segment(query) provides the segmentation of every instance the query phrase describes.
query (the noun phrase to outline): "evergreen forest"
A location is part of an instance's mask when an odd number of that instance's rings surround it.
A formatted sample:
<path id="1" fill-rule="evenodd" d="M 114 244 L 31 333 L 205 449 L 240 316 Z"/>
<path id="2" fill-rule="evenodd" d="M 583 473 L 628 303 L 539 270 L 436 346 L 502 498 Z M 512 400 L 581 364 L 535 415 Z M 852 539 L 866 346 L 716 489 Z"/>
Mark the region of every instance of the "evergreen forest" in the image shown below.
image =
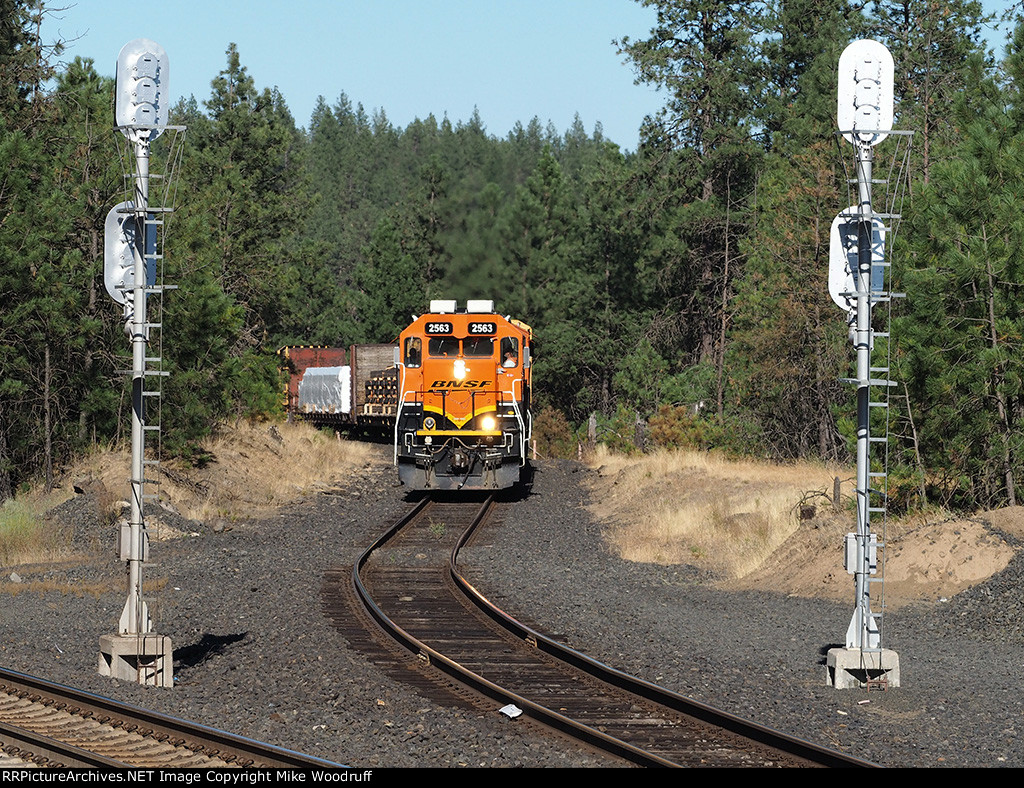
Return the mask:
<path id="1" fill-rule="evenodd" d="M 170 123 L 188 127 L 165 251 L 166 280 L 180 288 L 163 299 L 163 452 L 202 463 L 201 441 L 228 420 L 273 418 L 282 408 L 279 347 L 389 342 L 433 298 L 488 298 L 535 329 L 536 431 L 545 455 L 571 454 L 595 417 L 598 438 L 623 451 L 688 446 L 785 461 L 810 458 L 849 463 L 854 444 L 855 392 L 847 383 L 855 358 L 843 314 L 827 290 L 830 223 L 848 205 L 851 150 L 836 134 L 836 73 L 839 55 L 852 40 L 872 37 L 888 46 L 896 62 L 896 128 L 914 133 L 879 144 L 877 157 L 897 162 L 900 224 L 890 241 L 892 289 L 907 295 L 891 302 L 889 440 L 890 504 L 903 510 L 934 504 L 960 509 L 1013 505 L 1024 474 L 1024 275 L 1024 25 L 995 53 L 984 38 L 992 19 L 972 0 L 636 0 L 657 10 L 658 25 L 644 37 L 610 43 L 639 82 L 659 87 L 665 106 L 645 121 L 635 153 L 577 122 L 563 131 L 526 118 L 504 137 L 492 136 L 479 116 L 455 123 L 430 116 L 398 129 L 380 109 L 369 114 L 344 94 L 320 99 L 310 119 L 295 119 L 281 93 L 260 86 L 235 45 L 226 40 L 223 71 L 210 75 L 210 93 L 173 106 Z M 130 405 L 124 370 L 129 349 L 120 310 L 103 291 L 104 218 L 125 193 L 119 137 L 112 127 L 113 77 L 86 60 L 61 61 L 62 46 L 38 36 L 45 0 L 0 0 L 0 502 L 35 480 L 52 484 L 62 465 L 94 446 L 123 442 Z"/>

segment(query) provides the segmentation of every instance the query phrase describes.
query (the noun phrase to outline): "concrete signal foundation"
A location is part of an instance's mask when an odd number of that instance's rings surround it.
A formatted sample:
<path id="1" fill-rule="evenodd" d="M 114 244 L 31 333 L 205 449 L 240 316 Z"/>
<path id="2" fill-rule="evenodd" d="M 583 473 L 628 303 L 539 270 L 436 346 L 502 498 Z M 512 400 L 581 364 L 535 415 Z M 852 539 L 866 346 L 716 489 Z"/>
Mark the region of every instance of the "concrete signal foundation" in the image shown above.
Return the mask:
<path id="1" fill-rule="evenodd" d="M 899 687 L 900 683 L 899 657 L 897 652 L 886 649 L 866 651 L 856 648 L 835 648 L 829 650 L 827 656 L 827 683 L 837 689 L 885 689 Z"/>
<path id="2" fill-rule="evenodd" d="M 170 637 L 153 634 L 143 635 L 102 635 L 100 639 L 99 674 L 117 679 L 135 682 L 142 685 L 168 688 L 173 687 L 173 652 Z"/>

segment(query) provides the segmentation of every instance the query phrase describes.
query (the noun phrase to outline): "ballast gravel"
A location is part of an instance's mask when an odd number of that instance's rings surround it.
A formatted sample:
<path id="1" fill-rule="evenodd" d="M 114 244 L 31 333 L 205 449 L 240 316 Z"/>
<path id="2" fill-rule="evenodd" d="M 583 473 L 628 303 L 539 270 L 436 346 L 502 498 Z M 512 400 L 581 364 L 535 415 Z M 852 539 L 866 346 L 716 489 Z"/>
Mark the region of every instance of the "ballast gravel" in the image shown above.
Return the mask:
<path id="1" fill-rule="evenodd" d="M 99 636 L 115 632 L 125 597 L 125 565 L 114 556 L 113 531 L 100 520 L 90 495 L 80 495 L 54 512 L 54 524 L 65 531 L 76 555 L 55 565 L 11 566 L 0 569 L 0 666 L 355 767 L 604 767 L 621 765 L 491 709 L 439 702 L 396 678 L 350 644 L 324 613 L 321 593 L 325 571 L 345 567 L 411 503 L 384 459 L 357 471 L 345 485 L 287 506 L 274 518 L 215 527 L 160 514 L 182 536 L 153 543 L 144 589 L 158 633 L 171 636 L 175 652 L 175 687 L 161 690 L 99 676 Z M 605 663 L 774 729 L 889 767 L 1024 767 L 1024 698 L 1019 690 L 1024 664 L 1024 573 L 1020 556 L 992 580 L 944 602 L 901 609 L 886 620 L 886 645 L 901 656 L 902 686 L 885 691 L 837 690 L 826 685 L 825 653 L 842 641 L 853 608 L 849 605 L 764 593 L 714 591 L 693 568 L 632 564 L 616 558 L 602 541 L 602 526 L 587 515 L 586 467 L 572 462 L 536 462 L 531 486 L 504 502 L 496 529 L 464 553 L 463 567 L 480 590 L 521 621 Z"/>

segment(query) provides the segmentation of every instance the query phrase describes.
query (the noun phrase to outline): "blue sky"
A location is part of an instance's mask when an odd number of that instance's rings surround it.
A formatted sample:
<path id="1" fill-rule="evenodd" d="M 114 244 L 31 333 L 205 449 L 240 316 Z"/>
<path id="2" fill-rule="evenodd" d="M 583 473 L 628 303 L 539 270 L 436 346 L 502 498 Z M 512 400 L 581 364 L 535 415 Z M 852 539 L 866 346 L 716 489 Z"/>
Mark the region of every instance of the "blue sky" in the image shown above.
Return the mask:
<path id="1" fill-rule="evenodd" d="M 650 86 L 634 84 L 634 72 L 615 51 L 614 38 L 644 38 L 656 21 L 656 12 L 630 0 L 271 0 L 50 0 L 51 6 L 69 8 L 51 13 L 42 30 L 45 40 L 66 39 L 65 61 L 80 56 L 93 59 L 100 74 L 111 76 L 122 45 L 136 38 L 149 38 L 164 46 L 170 62 L 170 90 L 176 97 L 194 95 L 201 103 L 210 96 L 210 83 L 225 66 L 227 45 L 237 43 L 242 63 L 259 88 L 278 87 L 299 125 L 306 126 L 319 95 L 333 105 L 342 92 L 369 113 L 382 108 L 392 123 L 402 129 L 416 118 L 447 116 L 454 123 L 467 120 L 477 108 L 488 133 L 503 138 L 517 121 L 526 124 L 534 117 L 564 133 L 577 113 L 589 133 L 600 121 L 605 136 L 627 150 L 635 150 L 643 117 L 658 111 L 664 99 Z M 1013 0 L 983 0 L 985 9 L 1003 10 Z M 1002 40 L 992 40 L 1001 55 Z"/>
<path id="2" fill-rule="evenodd" d="M 43 38 L 68 40 L 63 60 L 92 57 L 100 74 L 113 76 L 120 47 L 137 37 L 157 41 L 168 52 L 171 94 L 207 100 L 211 81 L 225 67 L 228 44 L 237 43 L 242 63 L 259 88 L 278 87 L 299 125 L 306 126 L 319 95 L 333 105 L 342 92 L 369 112 L 383 108 L 392 124 L 403 128 L 416 118 L 447 116 L 454 124 L 469 119 L 476 107 L 489 134 L 503 138 L 518 121 L 525 125 L 535 116 L 564 133 L 577 113 L 589 134 L 600 121 L 605 136 L 627 150 L 636 150 L 641 120 L 661 107 L 662 99 L 651 87 L 633 85 L 634 73 L 617 53 L 612 39 L 644 37 L 655 23 L 655 12 L 629 0 L 202 0 L 150 0 L 133 3 L 122 0 L 50 0 L 53 7 L 68 5 L 68 10 L 52 12 L 43 29 Z"/>

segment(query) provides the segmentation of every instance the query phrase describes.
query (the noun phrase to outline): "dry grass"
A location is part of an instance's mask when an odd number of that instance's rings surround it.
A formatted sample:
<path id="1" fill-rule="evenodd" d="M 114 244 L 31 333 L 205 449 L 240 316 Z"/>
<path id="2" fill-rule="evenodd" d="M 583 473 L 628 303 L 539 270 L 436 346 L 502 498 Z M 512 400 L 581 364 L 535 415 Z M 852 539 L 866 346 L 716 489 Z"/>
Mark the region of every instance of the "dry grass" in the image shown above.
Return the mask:
<path id="1" fill-rule="evenodd" d="M 200 469 L 174 461 L 165 462 L 146 474 L 159 480 L 161 484 L 147 488 L 188 518 L 203 521 L 219 518 L 234 521 L 259 518 L 312 491 L 342 484 L 353 469 L 371 462 L 371 449 L 364 444 L 339 439 L 303 423 L 243 424 L 225 427 L 202 447 L 214 459 Z M 67 475 L 72 478 L 88 476 L 96 479 L 117 498 L 126 499 L 129 491 L 128 473 L 130 458 L 128 451 L 98 453 Z"/>
<path id="2" fill-rule="evenodd" d="M 600 449 L 589 461 L 599 470 L 592 510 L 610 525 L 609 538 L 615 550 L 626 560 L 663 564 L 692 563 L 734 579 L 757 569 L 798 528 L 801 504 L 812 499 L 822 504 L 830 493 L 835 476 L 848 476 L 850 471 L 807 463 L 779 465 L 755 461 L 734 461 L 712 454 L 693 451 L 663 451 L 637 458 L 617 456 Z"/>
<path id="3" fill-rule="evenodd" d="M 148 492 L 155 492 L 187 518 L 203 521 L 222 519 L 233 522 L 263 517 L 280 506 L 321 488 L 341 486 L 354 469 L 372 462 L 372 449 L 365 444 L 340 440 L 302 423 L 227 426 L 204 447 L 215 458 L 203 468 L 194 468 L 170 461 L 146 472 L 162 483 L 146 487 Z M 46 495 L 34 490 L 0 507 L 0 565 L 8 566 L 57 560 L 65 546 L 60 544 L 45 519 L 45 513 L 74 495 L 73 484 L 82 479 L 91 480 L 101 511 L 113 511 L 118 501 L 129 498 L 130 456 L 129 451 L 96 451 L 65 472 L 60 488 Z"/>
<path id="4" fill-rule="evenodd" d="M 48 593 L 52 592 L 79 597 L 86 596 L 92 596 L 97 598 L 106 593 L 123 591 L 125 586 L 124 581 L 120 579 L 116 581 L 112 580 L 88 582 L 83 582 L 78 579 L 72 581 L 68 579 L 29 579 L 18 582 L 0 582 L 0 594 L 15 596 L 22 593 Z M 146 584 L 148 592 L 161 590 L 168 583 L 166 578 L 156 580 L 147 578 Z"/>
<path id="5" fill-rule="evenodd" d="M 206 446 L 215 459 L 214 463 L 200 471 L 166 466 L 161 491 L 186 516 L 203 522 L 218 517 L 234 521 L 261 517 L 311 492 L 345 484 L 353 469 L 371 463 L 372 451 L 367 444 L 339 439 L 302 423 L 281 425 L 243 425 L 224 431 Z"/>
<path id="6" fill-rule="evenodd" d="M 30 501 L 8 500 L 0 508 L 0 565 L 14 565 L 35 560 L 42 555 L 49 555 L 55 553 L 58 547 L 54 534 L 45 528 L 42 514 L 37 505 Z"/>

